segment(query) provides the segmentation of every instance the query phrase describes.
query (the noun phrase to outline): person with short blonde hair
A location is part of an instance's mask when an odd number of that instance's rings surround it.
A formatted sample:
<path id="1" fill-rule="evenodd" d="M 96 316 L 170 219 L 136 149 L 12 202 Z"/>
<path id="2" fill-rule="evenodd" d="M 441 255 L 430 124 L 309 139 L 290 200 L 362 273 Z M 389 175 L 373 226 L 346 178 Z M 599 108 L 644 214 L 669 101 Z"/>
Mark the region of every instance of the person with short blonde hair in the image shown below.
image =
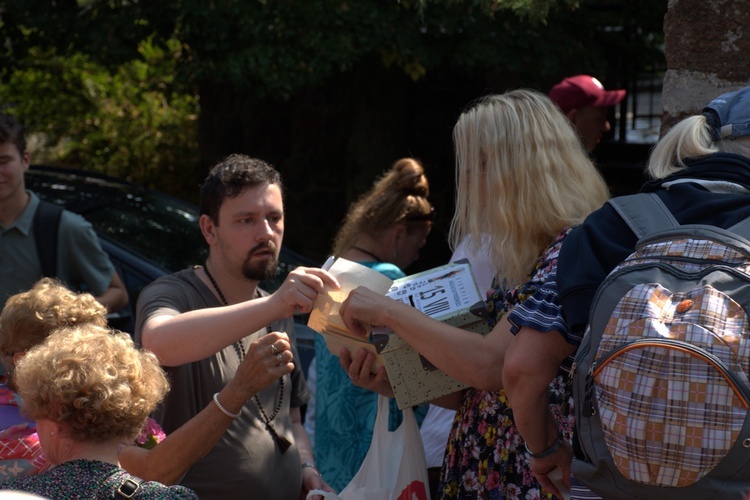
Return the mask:
<path id="1" fill-rule="evenodd" d="M 8 371 L 0 385 L 0 482 L 9 478 L 26 476 L 46 470 L 49 465 L 41 448 L 35 422 L 19 410 L 19 398 L 15 391 L 15 365 L 30 349 L 44 341 L 57 328 L 87 325 L 106 327 L 106 310 L 90 293 L 74 293 L 57 280 L 44 277 L 29 290 L 12 296 L 0 316 L 0 355 Z M 283 333 L 273 333 L 248 346 L 247 361 L 241 364 L 236 374 L 196 416 L 172 432 L 154 447 L 135 446 L 134 439 L 125 439 L 118 455 L 121 464 L 125 469 L 143 479 L 170 484 L 177 482 L 195 462 L 205 455 L 222 436 L 233 420 L 225 413 L 226 409 L 242 404 L 267 385 L 273 383 L 283 372 L 282 368 L 256 363 L 255 358 L 261 354 L 266 354 L 273 343 L 280 350 L 286 348 L 288 339 Z M 139 443 L 160 431 L 157 424 L 149 419 L 148 427 L 139 437 Z"/>
<path id="2" fill-rule="evenodd" d="M 114 439 L 119 443 L 134 440 L 149 415 L 169 390 L 169 384 L 154 355 L 150 352 L 137 350 L 128 334 L 112 331 L 90 323 L 62 328 L 51 334 L 42 346 L 33 348 L 18 362 L 16 379 L 24 413 L 37 421 L 46 420 L 66 426 L 70 438 L 77 441 L 102 443 Z"/>
<path id="3" fill-rule="evenodd" d="M 102 327 L 107 325 L 106 310 L 91 294 L 78 294 L 69 290 L 60 281 L 50 278 L 43 278 L 29 290 L 10 297 L 0 316 L 0 354 L 6 373 L 0 386 L 0 481 L 14 477 L 21 477 L 45 471 L 49 466 L 40 444 L 34 421 L 20 412 L 15 380 L 15 366 L 28 350 L 44 341 L 52 331 L 60 327 L 85 324 L 91 324 Z"/>
<path id="4" fill-rule="evenodd" d="M 198 498 L 193 492 L 181 486 L 166 486 L 153 482 L 139 482 L 119 467 L 117 455 L 121 442 L 134 440 L 150 414 L 170 388 L 154 354 L 136 349 L 129 335 L 91 324 L 84 324 L 57 329 L 42 343 L 32 348 L 17 362 L 16 381 L 24 412 L 36 421 L 41 443 L 48 461 L 56 466 L 46 472 L 1 483 L 3 489 L 27 491 L 53 499 L 87 496 L 94 498 L 114 498 L 117 491 L 135 483 L 133 498 Z"/>
<path id="5" fill-rule="evenodd" d="M 528 451 L 541 452 L 551 443 L 542 440 L 525 443 L 519 432 L 506 390 L 508 382 L 516 382 L 516 374 L 504 369 L 521 364 L 538 371 L 528 397 L 543 399 L 556 415 L 554 442 L 570 456 L 570 434 L 573 422 L 570 416 L 568 375 L 575 339 L 571 337 L 556 296 L 555 277 L 560 248 L 572 228 L 609 198 L 606 185 L 584 150 L 573 129 L 557 107 L 542 93 L 524 89 L 480 98 L 461 114 L 453 130 L 456 155 L 457 202 L 450 235 L 453 246 L 466 239 L 470 252 L 476 252 L 486 242 L 495 278 L 495 288 L 487 297 L 492 329 L 485 337 L 433 320 L 415 309 L 359 286 L 351 293 L 338 312 L 349 329 L 364 335 L 366 323 L 390 328 L 439 369 L 469 385 L 469 389 L 439 399 L 436 404 L 459 409 L 448 440 L 438 498 L 550 498 L 554 490 L 544 491 L 531 472 Z M 341 363 L 358 385 L 386 394 L 391 392 L 384 368 L 371 375 L 374 356 L 362 350 L 349 356 L 342 352 Z"/>
<path id="6" fill-rule="evenodd" d="M 641 188 L 639 196 L 656 195 L 679 224 L 712 226 L 727 229 L 750 217 L 750 104 L 750 86 L 719 96 L 707 104 L 701 113 L 686 118 L 675 125 L 658 141 L 649 158 L 647 169 L 650 179 Z M 635 251 L 639 238 L 611 204 L 605 204 L 602 208 L 592 213 L 579 228 L 572 232 L 562 248 L 558 276 L 559 296 L 571 330 L 580 335 L 587 327 L 594 298 L 600 286 L 614 268 Z M 574 481 L 571 498 L 595 498 L 590 492 L 583 493 L 585 488 Z M 596 466 L 580 460 L 580 470 L 587 470 L 589 476 L 598 473 L 591 470 Z M 529 413 L 526 420 L 533 423 L 537 417 Z M 703 242 L 696 242 L 694 246 L 702 246 Z M 737 481 L 747 479 L 737 476 Z"/>
<path id="7" fill-rule="evenodd" d="M 59 281 L 45 277 L 27 292 L 14 295 L 7 301 L 0 320 L 0 355 L 3 359 L 3 364 L 8 371 L 8 375 L 12 375 L 14 364 L 13 357 L 44 341 L 52 330 L 68 325 L 91 324 L 102 327 L 107 326 L 107 310 L 91 294 L 80 294 L 72 292 Z"/>

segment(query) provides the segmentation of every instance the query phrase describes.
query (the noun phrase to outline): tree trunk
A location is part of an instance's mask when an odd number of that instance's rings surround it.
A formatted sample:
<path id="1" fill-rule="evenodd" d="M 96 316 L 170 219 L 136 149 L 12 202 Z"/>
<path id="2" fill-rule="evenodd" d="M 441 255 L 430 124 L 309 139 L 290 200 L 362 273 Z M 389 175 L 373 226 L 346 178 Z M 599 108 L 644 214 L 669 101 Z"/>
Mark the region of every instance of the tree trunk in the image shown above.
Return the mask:
<path id="1" fill-rule="evenodd" d="M 750 59 L 746 56 L 750 51 L 750 32 L 746 29 L 750 24 L 750 3 L 745 0 L 727 0 L 719 2 L 700 0 L 672 0 L 669 4 L 664 24 L 667 67 L 663 88 L 663 101 L 664 113 L 661 130 L 662 136 L 670 126 L 687 116 L 699 114 L 707 103 L 723 93 L 750 85 Z"/>

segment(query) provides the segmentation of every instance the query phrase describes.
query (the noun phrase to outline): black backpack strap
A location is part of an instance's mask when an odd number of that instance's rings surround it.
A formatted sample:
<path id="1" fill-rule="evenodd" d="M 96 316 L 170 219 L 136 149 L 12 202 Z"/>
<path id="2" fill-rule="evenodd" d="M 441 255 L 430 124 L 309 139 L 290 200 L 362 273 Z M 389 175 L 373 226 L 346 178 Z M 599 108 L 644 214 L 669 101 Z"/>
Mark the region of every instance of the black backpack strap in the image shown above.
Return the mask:
<path id="1" fill-rule="evenodd" d="M 607 201 L 613 207 L 639 239 L 644 236 L 675 227 L 680 225 L 660 198 L 654 193 L 646 193 L 617 197 Z"/>
<path id="2" fill-rule="evenodd" d="M 50 277 L 55 277 L 57 274 L 57 255 L 59 224 L 63 210 L 59 205 L 41 200 L 34 215 L 33 224 L 33 233 L 37 252 L 43 276 Z"/>

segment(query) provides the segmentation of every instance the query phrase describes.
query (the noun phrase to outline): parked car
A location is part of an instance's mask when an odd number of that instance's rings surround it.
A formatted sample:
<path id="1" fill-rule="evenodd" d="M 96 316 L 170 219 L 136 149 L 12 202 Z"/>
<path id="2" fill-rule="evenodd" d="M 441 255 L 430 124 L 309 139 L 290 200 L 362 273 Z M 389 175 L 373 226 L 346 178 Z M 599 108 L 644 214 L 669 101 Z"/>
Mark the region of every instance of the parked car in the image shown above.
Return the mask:
<path id="1" fill-rule="evenodd" d="M 129 294 L 130 302 L 125 308 L 110 315 L 110 325 L 124 331 L 133 332 L 135 304 L 142 289 L 158 277 L 204 262 L 207 255 L 207 246 L 198 226 L 199 208 L 195 205 L 158 191 L 143 188 L 133 183 L 93 172 L 34 165 L 26 173 L 26 186 L 42 199 L 59 204 L 87 219 L 94 227 L 102 247 L 107 253 L 124 282 Z M 290 271 L 299 265 L 314 266 L 319 264 L 289 249 L 282 247 L 277 275 L 273 280 L 264 281 L 260 286 L 270 292 L 275 291 Z M 306 317 L 300 315 L 295 329 L 302 365 L 306 369 L 314 353 L 314 332 L 306 326 Z"/>

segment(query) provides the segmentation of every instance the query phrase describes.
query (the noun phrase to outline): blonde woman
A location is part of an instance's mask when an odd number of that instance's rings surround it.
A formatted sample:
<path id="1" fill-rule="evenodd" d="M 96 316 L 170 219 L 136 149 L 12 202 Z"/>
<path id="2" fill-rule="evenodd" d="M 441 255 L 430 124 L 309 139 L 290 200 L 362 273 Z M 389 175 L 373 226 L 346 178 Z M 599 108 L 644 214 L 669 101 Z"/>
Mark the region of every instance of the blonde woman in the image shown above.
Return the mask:
<path id="1" fill-rule="evenodd" d="M 41 443 L 47 459 L 55 467 L 43 473 L 8 481 L 2 484 L 3 489 L 27 491 L 52 499 L 85 498 L 115 498 L 118 493 L 127 498 L 197 499 L 192 491 L 181 486 L 167 486 L 154 482 L 141 482 L 119 467 L 117 455 L 121 442 L 135 439 L 147 418 L 170 388 L 154 354 L 137 350 L 128 335 L 90 324 L 59 329 L 23 356 L 17 363 L 16 380 L 24 413 L 35 420 Z"/>
<path id="2" fill-rule="evenodd" d="M 392 279 L 404 277 L 404 270 L 417 259 L 431 229 L 434 210 L 428 199 L 429 185 L 421 163 L 414 158 L 403 158 L 398 160 L 350 208 L 334 240 L 333 254 L 359 263 L 378 271 Z M 343 489 L 358 470 L 369 448 L 377 410 L 377 395 L 354 385 L 339 364 L 338 358 L 329 352 L 321 336 L 317 336 L 315 360 L 311 367 L 314 371 L 307 384 L 314 390 L 313 414 L 317 466 L 328 483 L 337 490 Z M 396 429 L 401 421 L 401 413 L 392 399 L 390 416 L 391 428 Z M 417 410 L 418 422 L 422 419 L 428 408 L 424 407 Z"/>
<path id="3" fill-rule="evenodd" d="M 555 417 L 557 430 L 551 446 L 562 447 L 570 454 L 569 438 L 572 425 L 568 404 L 567 372 L 576 340 L 571 338 L 557 300 L 554 278 L 559 250 L 571 227 L 578 224 L 609 197 L 606 186 L 565 117 L 547 97 L 535 91 L 518 90 L 482 98 L 461 114 L 454 129 L 456 156 L 457 206 L 450 230 L 453 246 L 467 237 L 470 251 L 475 251 L 486 239 L 490 263 L 496 276 L 495 289 L 486 301 L 491 314 L 491 332 L 483 337 L 430 319 L 414 309 L 360 287 L 350 294 L 340 311 L 348 327 L 363 333 L 362 324 L 384 325 L 392 329 L 441 370 L 469 384 L 471 389 L 440 399 L 439 404 L 459 408 L 449 439 L 441 480 L 440 498 L 513 498 L 550 497 L 555 490 L 542 491 L 529 467 L 530 455 L 517 428 L 504 386 L 503 368 L 521 338 L 530 334 L 535 341 L 533 366 L 549 377 L 544 394 Z M 373 376 L 369 375 L 373 358 L 361 350 L 352 357 L 341 356 L 342 366 L 365 387 L 388 393 L 384 369 Z M 531 442 L 527 445 L 534 454 L 546 453 L 551 443 Z"/>
<path id="4" fill-rule="evenodd" d="M 21 477 L 45 471 L 50 467 L 41 448 L 35 422 L 20 411 L 15 378 L 15 365 L 29 349 L 43 342 L 54 329 L 67 325 L 90 324 L 101 327 L 107 326 L 106 309 L 91 294 L 75 294 L 53 279 L 45 278 L 28 291 L 12 296 L 7 302 L 0 318 L 0 357 L 6 372 L 0 383 L 0 481 L 13 477 Z"/>
<path id="5" fill-rule="evenodd" d="M 0 382 L 0 482 L 7 479 L 27 476 L 48 470 L 49 466 L 41 447 L 35 421 L 19 410 L 20 400 L 16 391 L 15 366 L 30 349 L 42 343 L 54 331 L 60 328 L 84 325 L 107 326 L 106 310 L 91 294 L 72 292 L 59 281 L 44 277 L 29 290 L 12 296 L 7 302 L 0 316 L 0 357 L 6 369 L 6 375 Z M 273 363 L 262 363 L 258 359 L 269 352 L 273 343 L 278 353 L 290 349 L 288 336 L 281 333 L 273 333 L 250 345 L 246 361 L 241 364 L 236 376 L 225 385 L 210 404 L 195 417 L 173 432 L 157 445 L 149 449 L 133 445 L 119 447 L 118 457 L 121 465 L 131 473 L 143 479 L 169 484 L 178 482 L 189 468 L 209 451 L 234 420 L 226 412 L 234 412 L 251 397 L 287 371 Z M 132 439 L 123 443 L 134 444 Z"/>

